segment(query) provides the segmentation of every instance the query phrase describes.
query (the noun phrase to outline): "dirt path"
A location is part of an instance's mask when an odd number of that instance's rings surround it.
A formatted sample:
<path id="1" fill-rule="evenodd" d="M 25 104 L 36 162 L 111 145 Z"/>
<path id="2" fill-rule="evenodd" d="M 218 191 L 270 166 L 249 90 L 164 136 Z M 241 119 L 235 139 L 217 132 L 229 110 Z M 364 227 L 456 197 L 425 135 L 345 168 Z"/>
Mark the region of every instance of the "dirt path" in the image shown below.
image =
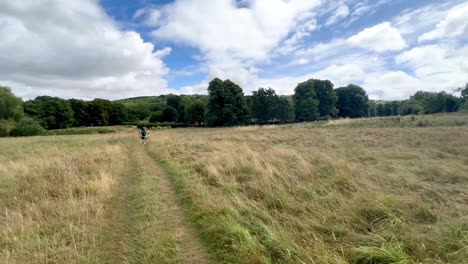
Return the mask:
<path id="1" fill-rule="evenodd" d="M 169 180 L 159 166 L 147 153 L 143 145 L 132 142 L 128 145 L 129 157 L 129 168 L 127 173 L 119 178 L 116 188 L 115 195 L 112 199 L 109 208 L 107 217 L 109 222 L 104 232 L 105 242 L 103 247 L 105 263 L 186 263 L 195 264 L 210 263 L 190 225 L 185 218 L 183 211 L 179 205 Z"/>

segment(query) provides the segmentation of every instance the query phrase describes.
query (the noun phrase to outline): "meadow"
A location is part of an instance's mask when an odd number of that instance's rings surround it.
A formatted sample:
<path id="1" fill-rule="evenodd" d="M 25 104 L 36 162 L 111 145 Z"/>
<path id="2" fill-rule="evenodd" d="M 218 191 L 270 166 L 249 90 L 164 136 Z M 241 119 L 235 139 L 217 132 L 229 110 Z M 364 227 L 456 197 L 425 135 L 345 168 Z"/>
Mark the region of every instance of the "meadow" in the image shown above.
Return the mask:
<path id="1" fill-rule="evenodd" d="M 187 128 L 150 131 L 149 143 L 142 146 L 135 129 L 117 128 L 114 133 L 83 135 L 56 135 L 36 137 L 0 139 L 0 263 L 403 263 L 465 263 L 468 258 L 468 114 L 452 114 L 419 117 L 363 119 L 271 126 L 254 126 L 227 128 Z"/>

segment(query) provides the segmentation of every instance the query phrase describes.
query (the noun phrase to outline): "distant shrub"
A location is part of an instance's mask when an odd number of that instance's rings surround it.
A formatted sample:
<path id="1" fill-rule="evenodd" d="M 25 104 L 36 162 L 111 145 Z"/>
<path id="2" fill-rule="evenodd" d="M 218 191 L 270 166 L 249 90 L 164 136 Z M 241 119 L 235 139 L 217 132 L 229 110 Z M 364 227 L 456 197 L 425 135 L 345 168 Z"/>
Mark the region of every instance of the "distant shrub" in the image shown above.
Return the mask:
<path id="1" fill-rule="evenodd" d="M 9 135 L 10 135 L 11 131 L 15 128 L 15 122 L 12 120 L 8 120 L 0 119 L 0 137 L 5 137 Z"/>
<path id="2" fill-rule="evenodd" d="M 28 117 L 24 117 L 17 123 L 16 128 L 11 131 L 11 135 L 14 136 L 28 136 L 41 135 L 46 133 L 46 131 L 37 121 L 33 119 Z"/>
<path id="3" fill-rule="evenodd" d="M 425 120 L 421 120 L 417 121 L 416 125 L 418 126 L 416 127 L 426 127 L 430 125 L 430 122 L 428 120 L 424 119 Z"/>
<path id="4" fill-rule="evenodd" d="M 153 113 L 152 113 L 149 119 L 150 122 L 153 123 L 162 122 L 163 120 L 163 112 L 161 111 L 157 111 Z"/>

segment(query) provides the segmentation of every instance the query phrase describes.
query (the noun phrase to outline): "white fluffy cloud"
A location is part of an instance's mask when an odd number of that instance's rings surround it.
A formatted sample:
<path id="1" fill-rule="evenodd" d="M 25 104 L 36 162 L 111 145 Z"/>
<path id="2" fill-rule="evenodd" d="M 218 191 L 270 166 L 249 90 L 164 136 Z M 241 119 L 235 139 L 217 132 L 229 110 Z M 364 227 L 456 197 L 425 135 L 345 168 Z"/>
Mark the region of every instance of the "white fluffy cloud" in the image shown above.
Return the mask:
<path id="1" fill-rule="evenodd" d="M 329 26 L 337 23 L 344 19 L 348 16 L 350 12 L 348 7 L 344 4 L 342 4 L 338 6 L 338 7 L 332 15 L 333 16 L 330 16 L 326 23 L 327 26 Z"/>
<path id="2" fill-rule="evenodd" d="M 468 4 L 459 6 L 450 11 L 446 17 L 439 23 L 437 25 L 435 29 L 422 35 L 418 40 L 421 42 L 439 39 L 444 38 L 455 38 L 468 39 Z"/>
<path id="3" fill-rule="evenodd" d="M 169 48 L 154 52 L 153 44 L 144 42 L 138 33 L 131 31 L 121 31 L 99 6 L 97 0 L 67 1 L 50 0 L 38 1 L 10 1 L 0 0 L 0 74 L 0 83 L 11 85 L 15 93 L 27 98 L 45 94 L 67 97 L 81 97 L 92 98 L 96 97 L 115 98 L 147 94 L 163 93 L 168 91 L 166 82 L 163 77 L 167 74 L 168 70 L 161 59 L 170 52 Z"/>
<path id="4" fill-rule="evenodd" d="M 401 50 L 407 46 L 405 41 L 397 29 L 393 27 L 389 22 L 385 22 L 363 30 L 355 35 L 348 38 L 348 42 L 352 45 L 368 49 L 374 51 L 378 52 L 391 51 L 396 51 Z"/>
<path id="5" fill-rule="evenodd" d="M 293 0 L 289 1 L 277 0 L 262 0 L 248 1 L 247 7 L 241 9 L 232 0 L 220 0 L 216 1 L 206 0 L 178 0 L 162 8 L 163 15 L 158 28 L 154 30 L 153 35 L 157 38 L 161 38 L 193 46 L 205 53 L 218 55 L 222 53 L 229 54 L 232 58 L 243 59 L 262 60 L 267 59 L 269 53 L 296 25 L 296 18 L 302 13 L 312 9 L 318 5 L 319 1 L 314 1 Z"/>

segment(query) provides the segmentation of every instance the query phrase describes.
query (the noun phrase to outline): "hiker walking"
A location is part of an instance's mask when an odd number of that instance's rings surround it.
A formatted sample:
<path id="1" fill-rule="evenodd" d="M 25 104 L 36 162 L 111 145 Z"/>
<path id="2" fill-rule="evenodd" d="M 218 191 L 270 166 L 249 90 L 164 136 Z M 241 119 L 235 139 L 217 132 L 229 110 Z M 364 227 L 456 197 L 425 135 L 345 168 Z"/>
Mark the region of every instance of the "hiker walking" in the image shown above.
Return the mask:
<path id="1" fill-rule="evenodd" d="M 146 140 L 147 142 L 148 135 L 144 127 L 140 128 L 139 127 L 140 138 L 142 139 L 142 143 L 145 144 L 146 144 Z"/>

